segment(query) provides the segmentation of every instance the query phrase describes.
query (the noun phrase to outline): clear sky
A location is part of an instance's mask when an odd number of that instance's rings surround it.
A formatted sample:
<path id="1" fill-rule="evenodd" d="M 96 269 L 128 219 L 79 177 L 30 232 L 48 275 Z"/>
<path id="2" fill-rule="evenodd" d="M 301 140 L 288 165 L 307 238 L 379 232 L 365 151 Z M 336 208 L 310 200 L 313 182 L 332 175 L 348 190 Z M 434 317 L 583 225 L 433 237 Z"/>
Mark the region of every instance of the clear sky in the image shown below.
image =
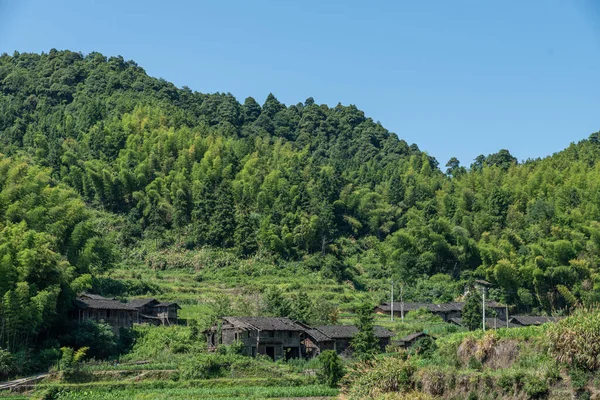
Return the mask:
<path id="1" fill-rule="evenodd" d="M 435 156 L 443 166 L 452 155 L 468 166 L 479 153 L 488 154 L 506 147 L 520 160 L 548 155 L 600 129 L 600 3 L 593 0 L 513 0 L 481 1 L 477 0 L 301 1 L 121 1 L 0 0 L 0 52 L 47 52 L 52 48 L 117 55 L 134 60 L 150 74 L 202 92 L 230 92 L 241 101 L 250 95 L 262 103 L 270 91 L 288 106 L 312 96 L 320 104 L 354 104 L 400 137 Z"/>

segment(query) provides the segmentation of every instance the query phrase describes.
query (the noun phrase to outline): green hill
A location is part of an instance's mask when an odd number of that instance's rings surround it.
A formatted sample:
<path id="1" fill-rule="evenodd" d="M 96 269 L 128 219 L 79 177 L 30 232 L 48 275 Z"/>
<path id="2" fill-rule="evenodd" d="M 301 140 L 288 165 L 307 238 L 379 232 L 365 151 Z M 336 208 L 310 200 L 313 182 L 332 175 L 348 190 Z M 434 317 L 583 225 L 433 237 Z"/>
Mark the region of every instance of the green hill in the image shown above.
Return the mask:
<path id="1" fill-rule="evenodd" d="M 452 158 L 443 172 L 435 159 L 397 137 L 353 106 L 317 105 L 312 98 L 287 107 L 270 94 L 262 105 L 250 97 L 241 103 L 230 94 L 202 94 L 147 75 L 141 67 L 120 57 L 52 50 L 47 54 L 0 55 L 0 270 L 1 322 L 0 346 L 15 351 L 37 345 L 60 333 L 73 292 L 91 288 L 108 295 L 127 296 L 155 293 L 190 301 L 196 297 L 212 298 L 221 293 L 239 295 L 277 284 L 287 297 L 304 292 L 344 305 L 361 296 L 382 301 L 391 278 L 404 283 L 406 300 L 449 301 L 461 294 L 462 282 L 478 276 L 495 284 L 491 296 L 515 306 L 515 311 L 557 311 L 579 303 L 592 304 L 600 299 L 597 266 L 600 254 L 599 175 L 600 146 L 597 134 L 545 159 L 519 163 L 505 150 L 478 158 L 468 169 Z"/>

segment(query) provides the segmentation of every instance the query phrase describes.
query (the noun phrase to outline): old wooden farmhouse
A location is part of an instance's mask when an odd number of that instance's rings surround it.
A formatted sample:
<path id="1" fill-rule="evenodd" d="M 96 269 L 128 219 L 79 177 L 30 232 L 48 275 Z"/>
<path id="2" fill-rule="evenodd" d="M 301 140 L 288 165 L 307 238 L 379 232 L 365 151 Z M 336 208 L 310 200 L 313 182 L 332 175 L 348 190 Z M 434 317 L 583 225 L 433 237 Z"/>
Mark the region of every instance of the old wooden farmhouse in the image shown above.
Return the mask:
<path id="1" fill-rule="evenodd" d="M 305 329 L 302 325 L 298 324 L 287 318 L 269 317 L 222 317 L 220 322 L 206 331 L 209 349 L 221 344 L 232 344 L 238 341 L 244 345 L 244 354 L 254 357 L 258 354 L 264 354 L 275 360 L 281 359 L 300 358 L 302 354 L 302 344 L 305 334 Z"/>
<path id="2" fill-rule="evenodd" d="M 148 323 L 158 325 L 167 325 L 178 324 L 178 310 L 182 308 L 177 303 L 171 302 L 161 302 L 153 298 L 141 298 L 130 300 L 127 304 L 139 311 L 139 323 Z"/>
<path id="3" fill-rule="evenodd" d="M 106 298 L 102 296 L 91 294 L 82 294 L 74 300 L 74 309 L 71 315 L 73 320 L 80 322 L 86 320 L 103 321 L 111 325 L 114 332 L 118 335 L 120 328 L 128 328 L 132 327 L 134 323 L 138 321 L 138 310 L 130 305 L 111 298 Z"/>
<path id="4" fill-rule="evenodd" d="M 394 317 L 401 317 L 403 312 L 405 316 L 409 313 L 421 309 L 425 309 L 433 314 L 438 316 L 447 322 L 453 318 L 460 318 L 462 315 L 462 309 L 465 303 L 461 302 L 441 303 L 443 304 L 405 302 L 394 302 L 392 307 L 392 303 L 383 303 L 375 307 L 374 311 L 379 314 L 383 314 L 390 315 L 393 308 Z M 485 303 L 487 309 L 494 312 L 497 318 L 504 319 L 506 315 L 506 306 L 494 301 L 490 301 Z"/>
<path id="5" fill-rule="evenodd" d="M 304 341 L 305 352 L 307 357 L 315 356 L 326 350 L 334 350 L 339 354 L 346 355 L 350 355 L 352 351 L 351 344 L 352 337 L 358 332 L 358 328 L 353 325 L 328 325 L 306 329 L 306 338 Z M 390 339 L 396 334 L 380 326 L 374 326 L 374 334 L 378 338 L 380 349 L 385 352 L 386 346 L 390 344 Z"/>

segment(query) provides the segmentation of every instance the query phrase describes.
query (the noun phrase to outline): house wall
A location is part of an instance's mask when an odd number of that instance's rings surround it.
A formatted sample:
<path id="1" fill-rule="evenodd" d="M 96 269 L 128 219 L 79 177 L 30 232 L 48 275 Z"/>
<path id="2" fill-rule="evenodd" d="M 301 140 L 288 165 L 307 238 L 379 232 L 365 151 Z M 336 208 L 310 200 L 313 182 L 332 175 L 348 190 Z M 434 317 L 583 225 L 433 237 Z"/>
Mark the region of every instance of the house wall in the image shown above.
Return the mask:
<path id="1" fill-rule="evenodd" d="M 299 331 L 264 331 L 258 332 L 253 330 L 243 331 L 236 328 L 222 328 L 221 343 L 229 345 L 239 341 L 244 345 L 243 353 L 249 356 L 253 356 L 257 354 L 262 354 L 267 355 L 271 350 L 267 349 L 272 347 L 275 360 L 286 357 L 286 350 L 295 355 L 299 356 L 301 348 L 301 336 Z"/>
<path id="2" fill-rule="evenodd" d="M 131 328 L 138 319 L 138 312 L 129 310 L 117 310 L 95 309 L 84 309 L 82 310 L 77 310 L 77 317 L 79 321 L 90 319 L 96 321 L 96 322 L 103 321 L 109 324 L 117 336 L 119 334 L 119 328 Z"/>

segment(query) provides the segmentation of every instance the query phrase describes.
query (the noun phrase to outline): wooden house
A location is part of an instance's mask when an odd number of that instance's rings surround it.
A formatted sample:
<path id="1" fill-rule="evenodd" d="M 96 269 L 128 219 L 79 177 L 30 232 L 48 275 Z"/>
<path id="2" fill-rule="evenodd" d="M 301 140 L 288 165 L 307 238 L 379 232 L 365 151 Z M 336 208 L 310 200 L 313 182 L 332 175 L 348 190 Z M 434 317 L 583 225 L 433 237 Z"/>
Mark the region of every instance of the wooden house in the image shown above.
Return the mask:
<path id="1" fill-rule="evenodd" d="M 302 353 L 302 344 L 305 334 L 305 327 L 286 318 L 272 317 L 223 317 L 218 323 L 205 332 L 210 350 L 221 344 L 229 345 L 240 341 L 244 346 L 244 354 L 254 357 L 258 354 L 266 355 L 275 360 L 281 359 L 300 358 Z"/>
<path id="2" fill-rule="evenodd" d="M 307 356 L 315 356 L 326 350 L 334 350 L 339 354 L 348 354 L 352 352 L 351 345 L 351 341 L 354 335 L 358 332 L 358 328 L 353 325 L 327 325 L 325 326 L 318 326 L 314 328 L 306 330 L 307 340 L 304 341 Z M 390 344 L 390 339 L 396 334 L 380 326 L 374 326 L 374 335 L 378 338 L 380 349 L 385 352 L 386 346 Z"/>
<path id="3" fill-rule="evenodd" d="M 178 310 L 182 308 L 177 303 L 171 302 L 161 302 L 153 298 L 141 298 L 137 299 L 133 299 L 128 302 L 129 305 L 135 308 L 139 311 L 139 323 L 148 323 L 158 325 L 170 325 L 178 323 Z"/>
<path id="4" fill-rule="evenodd" d="M 413 302 L 394 302 L 393 307 L 394 317 L 400 318 L 403 311 L 405 316 L 409 313 L 420 309 L 424 309 L 441 318 L 447 322 L 453 318 L 460 318 L 462 315 L 462 309 L 465 303 L 463 302 L 454 302 L 438 304 Z M 505 319 L 506 313 L 505 306 L 494 301 L 490 301 L 486 302 L 486 309 L 494 312 L 497 318 Z M 392 310 L 392 303 L 382 303 L 374 308 L 374 312 L 380 314 L 390 315 Z"/>
<path id="5" fill-rule="evenodd" d="M 74 300 L 74 309 L 71 314 L 72 319 L 78 322 L 86 320 L 103 321 L 109 324 L 118 336 L 120 328 L 131 328 L 138 320 L 138 310 L 127 304 L 114 299 L 92 294 L 82 294 Z"/>

